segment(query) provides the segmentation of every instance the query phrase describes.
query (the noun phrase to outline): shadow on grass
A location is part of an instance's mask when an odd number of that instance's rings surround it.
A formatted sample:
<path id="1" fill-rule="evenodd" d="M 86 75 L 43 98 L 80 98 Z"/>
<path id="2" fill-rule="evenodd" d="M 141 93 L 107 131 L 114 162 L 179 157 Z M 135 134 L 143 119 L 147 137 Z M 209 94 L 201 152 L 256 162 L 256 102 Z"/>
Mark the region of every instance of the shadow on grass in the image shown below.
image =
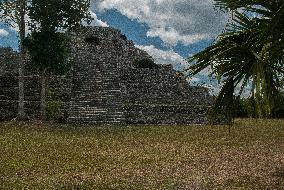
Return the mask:
<path id="1" fill-rule="evenodd" d="M 280 168 L 275 169 L 277 170 L 275 171 L 273 176 L 276 177 L 276 183 L 274 184 L 277 184 L 277 190 L 278 188 L 280 189 L 284 189 L 284 166 Z"/>
<path id="2" fill-rule="evenodd" d="M 280 168 L 277 168 L 275 172 L 274 173 L 274 177 L 276 177 L 282 179 L 284 182 L 284 166 Z"/>

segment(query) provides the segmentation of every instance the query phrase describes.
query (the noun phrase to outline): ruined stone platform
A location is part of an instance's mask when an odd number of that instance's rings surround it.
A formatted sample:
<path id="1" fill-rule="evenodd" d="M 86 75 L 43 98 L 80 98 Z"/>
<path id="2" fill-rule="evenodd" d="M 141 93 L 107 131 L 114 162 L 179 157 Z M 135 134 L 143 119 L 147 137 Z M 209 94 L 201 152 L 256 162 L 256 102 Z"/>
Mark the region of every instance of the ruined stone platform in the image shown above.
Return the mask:
<path id="1" fill-rule="evenodd" d="M 50 89 L 55 96 L 61 100 L 64 104 L 60 111 L 64 113 L 68 122 L 73 123 L 112 124 L 196 124 L 207 123 L 206 113 L 212 102 L 212 98 L 209 94 L 207 88 L 190 86 L 186 80 L 178 75 L 178 72 L 173 69 L 172 65 L 157 65 L 151 68 L 141 68 L 136 64 L 137 60 L 146 59 L 154 60 L 148 53 L 135 47 L 134 43 L 128 40 L 119 30 L 111 28 L 95 27 L 85 27 L 77 33 L 72 35 L 70 48 L 71 50 L 72 69 L 64 76 L 52 76 L 50 83 Z M 18 83 L 17 72 L 18 57 L 17 53 L 7 49 L 0 49 L 0 68 L 0 120 L 5 120 L 10 119 L 16 116 Z M 30 70 L 27 65 L 25 72 L 25 92 L 26 110 L 30 117 L 38 117 L 40 90 L 39 77 L 36 71 Z"/>

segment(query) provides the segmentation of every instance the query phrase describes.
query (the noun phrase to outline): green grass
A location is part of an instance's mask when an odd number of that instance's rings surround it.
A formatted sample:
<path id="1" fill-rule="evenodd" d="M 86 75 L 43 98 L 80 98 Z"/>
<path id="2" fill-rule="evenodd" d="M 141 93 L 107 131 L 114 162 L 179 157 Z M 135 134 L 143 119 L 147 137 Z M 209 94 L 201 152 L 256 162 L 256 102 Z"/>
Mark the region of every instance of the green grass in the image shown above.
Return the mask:
<path id="1" fill-rule="evenodd" d="M 31 123 L 0 123 L 0 189 L 284 189 L 284 120 L 237 120 L 229 135 L 227 126 L 149 126 L 101 127 L 79 126 Z"/>

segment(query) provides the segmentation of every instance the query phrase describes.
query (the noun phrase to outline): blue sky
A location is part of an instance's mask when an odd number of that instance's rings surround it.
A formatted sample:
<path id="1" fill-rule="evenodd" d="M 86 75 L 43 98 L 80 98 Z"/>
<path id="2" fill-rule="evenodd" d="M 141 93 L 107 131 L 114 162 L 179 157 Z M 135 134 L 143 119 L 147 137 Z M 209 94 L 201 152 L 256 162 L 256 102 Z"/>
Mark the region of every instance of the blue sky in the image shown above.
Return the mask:
<path id="1" fill-rule="evenodd" d="M 172 64 L 176 70 L 184 69 L 187 65 L 186 59 L 191 55 L 200 51 L 212 43 L 216 36 L 222 32 L 228 20 L 228 15 L 217 10 L 213 5 L 213 0 L 135 0 L 93 0 L 90 9 L 94 18 L 92 25 L 98 25 L 108 27 L 114 27 L 120 29 L 127 37 L 135 43 L 137 47 L 146 51 L 155 59 L 157 63 L 164 64 Z M 16 30 L 8 27 L 0 23 L 0 47 L 5 47 L 10 46 L 14 49 L 17 49 L 18 43 Z M 207 71 L 192 79 L 195 81 L 207 81 Z"/>

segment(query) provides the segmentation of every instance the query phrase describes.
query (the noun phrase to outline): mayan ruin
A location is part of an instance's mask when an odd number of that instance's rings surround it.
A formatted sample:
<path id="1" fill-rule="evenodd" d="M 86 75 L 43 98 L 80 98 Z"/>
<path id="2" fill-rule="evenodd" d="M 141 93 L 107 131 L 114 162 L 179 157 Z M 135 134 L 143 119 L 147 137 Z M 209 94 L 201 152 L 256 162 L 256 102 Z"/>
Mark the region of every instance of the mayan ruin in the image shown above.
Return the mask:
<path id="1" fill-rule="evenodd" d="M 73 61 L 71 70 L 64 76 L 52 76 L 50 82 L 50 91 L 52 91 L 52 95 L 64 103 L 61 107 L 58 115 L 64 118 L 67 122 L 74 123 L 84 123 L 131 124 L 198 124 L 207 123 L 206 113 L 212 102 L 212 98 L 206 88 L 190 86 L 185 78 L 181 77 L 178 72 L 173 69 L 172 65 L 161 65 L 157 64 L 145 66 L 138 64 L 139 60 L 153 60 L 153 58 L 146 52 L 135 47 L 134 43 L 130 41 L 118 30 L 113 28 L 95 27 L 86 27 L 76 34 L 72 34 L 71 56 Z M 0 65 L 0 114 L 0 120 L 6 120 L 16 117 L 17 111 L 18 86 L 17 71 L 17 54 L 9 49 L 2 48 L 0 51 L 1 56 Z M 25 101 L 26 111 L 30 118 L 38 118 L 40 94 L 40 84 L 39 77 L 36 71 L 33 71 L 26 66 L 25 73 Z"/>

